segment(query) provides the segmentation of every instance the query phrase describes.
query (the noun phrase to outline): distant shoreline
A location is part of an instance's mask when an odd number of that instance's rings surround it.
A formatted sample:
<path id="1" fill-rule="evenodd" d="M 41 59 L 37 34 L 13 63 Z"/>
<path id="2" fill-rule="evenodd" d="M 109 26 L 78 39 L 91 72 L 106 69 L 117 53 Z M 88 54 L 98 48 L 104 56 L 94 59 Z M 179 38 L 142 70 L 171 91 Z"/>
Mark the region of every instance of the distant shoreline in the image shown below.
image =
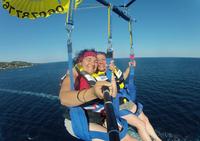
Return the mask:
<path id="1" fill-rule="evenodd" d="M 35 64 L 29 62 L 19 61 L 13 61 L 11 62 L 0 62 L 0 70 L 13 69 L 22 68 L 31 67 Z"/>
<path id="2" fill-rule="evenodd" d="M 11 69 L 22 68 L 31 67 L 35 65 L 42 64 L 60 63 L 66 63 L 69 61 L 65 60 L 60 60 L 60 61 L 44 62 L 31 63 L 31 62 L 20 61 L 4 62 L 0 62 L 0 70 Z M 199 61 L 200 57 L 135 57 L 135 59 L 198 59 Z M 113 59 L 130 59 L 127 57 L 116 57 Z M 12 66 L 13 62 L 16 65 Z M 8 67 L 5 67 L 5 63 L 6 65 Z"/>

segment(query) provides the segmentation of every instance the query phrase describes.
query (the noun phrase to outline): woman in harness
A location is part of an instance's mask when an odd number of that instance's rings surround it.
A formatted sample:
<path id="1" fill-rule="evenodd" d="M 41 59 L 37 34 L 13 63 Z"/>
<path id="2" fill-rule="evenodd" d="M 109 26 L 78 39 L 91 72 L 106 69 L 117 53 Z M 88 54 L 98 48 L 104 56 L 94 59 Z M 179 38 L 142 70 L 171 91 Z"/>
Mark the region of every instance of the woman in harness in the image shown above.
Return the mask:
<path id="1" fill-rule="evenodd" d="M 106 134 L 107 130 L 103 125 L 103 121 L 105 117 L 105 116 L 101 114 L 101 112 L 94 111 L 98 108 L 98 103 L 102 102 L 103 95 L 101 91 L 101 88 L 103 85 L 108 86 L 112 94 L 113 89 L 112 84 L 106 81 L 99 82 L 95 82 L 93 87 L 88 83 L 92 83 L 92 77 L 90 77 L 92 73 L 96 72 L 97 67 L 97 63 L 96 52 L 93 50 L 85 50 L 81 52 L 80 53 L 76 59 L 76 63 L 81 66 L 84 71 L 87 74 L 84 76 L 78 72 L 74 68 L 73 72 L 75 83 L 75 90 L 70 90 L 69 83 L 70 85 L 70 79 L 68 75 L 67 74 L 62 84 L 59 96 L 61 104 L 68 107 L 75 108 L 79 108 L 78 111 L 72 112 L 70 112 L 70 111 L 66 113 L 65 121 L 65 125 L 69 133 L 74 136 L 84 140 L 108 140 L 108 135 Z M 135 141 L 135 139 L 128 135 L 126 130 L 123 129 L 123 124 L 122 127 L 121 133 L 125 134 L 121 136 L 122 140 L 126 140 Z M 73 115 L 80 111 L 83 113 L 79 115 Z M 76 120 L 80 120 L 80 124 L 75 124 Z M 83 119 L 86 124 L 83 125 Z M 84 132 L 84 135 L 82 135 L 82 132 Z M 85 77 L 87 76 L 88 78 Z"/>
<path id="2" fill-rule="evenodd" d="M 140 136 L 143 141 L 152 141 L 152 139 L 157 141 L 161 141 L 161 140 L 157 135 L 154 130 L 146 115 L 142 112 L 142 108 L 143 106 L 139 103 L 135 103 L 129 99 L 126 95 L 124 95 L 118 99 L 119 102 L 116 108 L 119 108 L 119 116 L 123 118 L 131 125 L 137 128 L 138 132 Z M 125 89 L 125 88 L 124 80 L 128 77 L 130 70 L 130 65 L 132 65 L 135 67 L 136 64 L 134 60 L 133 64 L 129 63 L 129 67 L 126 70 L 124 74 L 112 63 L 110 64 L 110 68 L 114 74 L 116 79 L 117 88 L 119 93 L 120 89 Z M 103 52 L 98 52 L 97 55 L 98 68 L 98 72 L 101 76 L 105 75 L 106 69 L 106 54 Z M 127 114 L 126 112 L 126 114 L 122 113 L 124 111 L 122 110 L 131 111 Z M 102 79 L 105 80 L 105 79 L 106 78 Z"/>

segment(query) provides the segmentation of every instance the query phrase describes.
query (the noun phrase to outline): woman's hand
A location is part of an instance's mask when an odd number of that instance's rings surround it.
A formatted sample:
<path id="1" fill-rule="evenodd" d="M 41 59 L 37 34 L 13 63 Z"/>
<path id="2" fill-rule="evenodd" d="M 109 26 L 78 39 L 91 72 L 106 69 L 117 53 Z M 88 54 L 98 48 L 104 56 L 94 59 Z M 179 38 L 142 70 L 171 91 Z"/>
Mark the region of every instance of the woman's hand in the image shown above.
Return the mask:
<path id="1" fill-rule="evenodd" d="M 133 61 L 128 63 L 129 67 L 134 66 L 132 67 L 136 67 L 136 61 L 134 59 Z"/>
<path id="2" fill-rule="evenodd" d="M 113 92 L 113 88 L 111 83 L 107 81 L 97 81 L 95 85 L 94 86 L 94 90 L 95 94 L 98 98 L 103 99 L 104 95 L 103 97 L 102 89 L 102 86 L 107 86 L 109 89 L 111 96 Z"/>
<path id="3" fill-rule="evenodd" d="M 114 72 L 116 67 L 114 63 L 114 60 L 112 60 L 109 65 L 109 69 L 113 72 Z"/>

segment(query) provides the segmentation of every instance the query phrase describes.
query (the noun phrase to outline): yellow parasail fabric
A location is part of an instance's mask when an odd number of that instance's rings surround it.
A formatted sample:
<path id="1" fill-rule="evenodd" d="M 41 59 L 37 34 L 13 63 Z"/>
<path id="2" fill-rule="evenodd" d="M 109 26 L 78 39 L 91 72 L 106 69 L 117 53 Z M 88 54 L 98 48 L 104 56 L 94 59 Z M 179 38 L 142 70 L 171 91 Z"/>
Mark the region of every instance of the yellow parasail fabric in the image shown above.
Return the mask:
<path id="1" fill-rule="evenodd" d="M 8 10 L 9 14 L 13 16 L 17 16 L 19 18 L 23 18 L 34 19 L 44 17 L 46 18 L 52 14 L 57 13 L 62 14 L 67 12 L 69 8 L 70 0 L 2 0 L 2 5 L 4 9 Z M 76 0 L 75 8 L 76 7 L 77 9 L 78 5 L 84 0 Z"/>

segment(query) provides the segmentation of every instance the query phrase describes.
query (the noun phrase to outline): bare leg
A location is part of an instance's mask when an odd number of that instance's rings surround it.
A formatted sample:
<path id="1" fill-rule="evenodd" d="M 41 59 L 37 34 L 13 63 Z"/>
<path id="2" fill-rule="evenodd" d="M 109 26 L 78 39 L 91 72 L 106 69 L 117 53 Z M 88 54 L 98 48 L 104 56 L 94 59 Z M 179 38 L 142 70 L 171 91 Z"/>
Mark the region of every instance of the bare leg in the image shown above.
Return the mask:
<path id="1" fill-rule="evenodd" d="M 146 129 L 145 123 L 136 116 L 132 114 L 128 114 L 130 115 L 126 115 L 121 118 L 125 118 L 123 119 L 127 120 L 128 123 L 133 126 L 136 127 L 139 134 L 142 140 L 143 141 L 152 141 Z"/>
<path id="2" fill-rule="evenodd" d="M 138 141 L 136 139 L 131 136 L 127 134 L 126 135 L 121 141 Z"/>
<path id="3" fill-rule="evenodd" d="M 149 121 L 149 120 L 146 115 L 142 112 L 139 116 L 140 119 L 145 123 L 147 131 L 152 138 L 157 141 L 161 141 L 161 140 L 156 133 L 154 129 Z"/>
<path id="4" fill-rule="evenodd" d="M 90 123 L 89 126 L 89 130 L 96 131 L 106 132 L 105 133 L 107 132 L 107 129 L 100 125 L 94 123 Z M 132 137 L 131 136 L 127 134 L 121 141 L 138 141 Z M 92 139 L 92 141 L 102 141 L 104 140 L 98 139 Z"/>
<path id="5" fill-rule="evenodd" d="M 149 135 L 155 140 L 157 141 L 161 141 L 161 140 L 156 133 L 154 129 L 148 119 L 146 115 L 142 112 L 139 116 L 138 118 L 142 120 L 145 124 L 146 130 Z M 137 108 L 136 104 L 134 104 L 133 109 L 132 107 L 131 112 L 135 113 Z M 133 126 L 135 126 L 134 124 Z"/>
<path id="6" fill-rule="evenodd" d="M 100 125 L 93 123 L 89 123 L 89 130 L 94 131 L 98 131 L 105 132 L 106 134 L 107 130 L 107 129 Z M 92 141 L 102 141 L 104 140 L 98 139 L 92 139 Z"/>

